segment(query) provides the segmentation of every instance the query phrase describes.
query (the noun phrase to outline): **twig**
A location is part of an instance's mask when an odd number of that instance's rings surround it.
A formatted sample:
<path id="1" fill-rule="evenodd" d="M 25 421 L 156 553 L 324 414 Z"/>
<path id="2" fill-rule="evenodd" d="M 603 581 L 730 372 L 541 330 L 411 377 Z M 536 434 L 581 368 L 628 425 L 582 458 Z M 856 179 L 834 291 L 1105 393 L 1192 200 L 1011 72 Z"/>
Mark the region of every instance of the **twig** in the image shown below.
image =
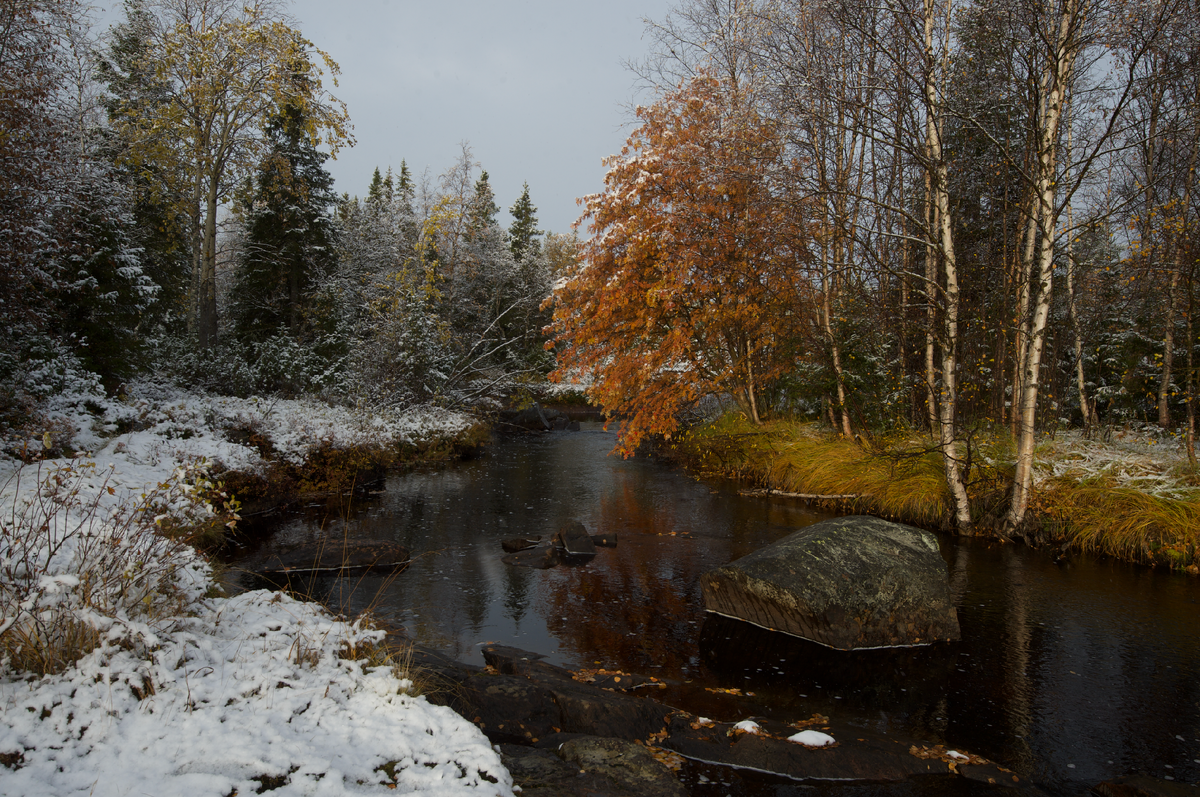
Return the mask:
<path id="1" fill-rule="evenodd" d="M 748 490 L 740 490 L 738 495 L 749 496 L 777 496 L 810 500 L 856 500 L 862 497 L 860 494 L 815 494 L 788 492 L 773 489 L 752 489 Z"/>

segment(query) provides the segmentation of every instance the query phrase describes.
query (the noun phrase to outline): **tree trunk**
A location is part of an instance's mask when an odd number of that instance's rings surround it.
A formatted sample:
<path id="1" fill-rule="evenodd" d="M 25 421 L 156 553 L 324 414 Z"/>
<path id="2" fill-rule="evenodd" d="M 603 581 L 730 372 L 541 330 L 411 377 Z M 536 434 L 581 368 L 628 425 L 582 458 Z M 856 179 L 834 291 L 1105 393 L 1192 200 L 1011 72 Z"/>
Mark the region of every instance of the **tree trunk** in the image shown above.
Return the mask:
<path id="1" fill-rule="evenodd" d="M 206 200 L 204 233 L 198 295 L 198 343 L 201 350 L 217 345 L 217 319 L 215 271 L 216 267 L 216 220 L 218 209 L 218 176 L 214 174 L 210 177 Z"/>
<path id="2" fill-rule="evenodd" d="M 1086 431 L 1091 428 L 1093 421 L 1090 414 L 1090 403 L 1087 395 L 1084 365 L 1084 346 L 1078 312 L 1078 299 L 1075 288 L 1075 276 L 1076 264 L 1073 245 L 1074 237 L 1072 208 L 1068 205 L 1067 212 L 1066 278 L 1066 287 L 1068 302 L 1068 308 L 1074 342 L 1075 366 L 1075 380 L 1083 426 Z"/>
<path id="3" fill-rule="evenodd" d="M 1010 404 L 1010 420 L 1012 436 L 1017 439 L 1020 433 L 1020 408 L 1023 398 L 1022 393 L 1025 383 L 1023 371 L 1028 349 L 1029 337 L 1030 290 L 1036 249 L 1039 207 L 1036 191 L 1031 189 L 1028 212 L 1022 244 L 1021 260 L 1016 272 L 1017 306 L 1014 321 L 1015 326 L 1012 383 L 1012 394 Z"/>
<path id="4" fill-rule="evenodd" d="M 1164 338 L 1163 366 L 1158 401 L 1158 422 L 1161 427 L 1170 428 L 1169 401 L 1169 388 L 1172 376 L 1175 316 L 1179 285 L 1184 269 L 1184 256 L 1188 243 L 1189 226 L 1187 220 L 1190 211 L 1200 143 L 1200 136 L 1194 130 L 1180 205 L 1181 218 L 1176 226 L 1178 232 L 1173 236 L 1172 247 L 1173 251 L 1171 280 L 1168 293 L 1166 325 Z M 1193 340 L 1189 329 L 1188 342 L 1189 379 L 1193 378 L 1190 372 Z M 1189 311 L 1187 322 L 1191 325 L 1191 287 L 1189 283 L 1188 288 Z M 1200 104 L 1200 83 L 1194 103 Z M 1193 114 L 1197 114 L 1197 105 L 1193 104 Z M 1191 421 L 1191 408 L 1189 407 L 1189 425 Z"/>
<path id="5" fill-rule="evenodd" d="M 1081 24 L 1080 4 L 1084 0 L 1063 0 L 1052 46 L 1039 80 L 1040 95 L 1044 98 L 1037 131 L 1036 170 L 1037 206 L 1039 241 L 1036 285 L 1030 285 L 1031 294 L 1036 287 L 1033 311 L 1022 369 L 1022 384 L 1014 481 L 1009 508 L 1004 521 L 1004 534 L 1011 536 L 1022 526 L 1028 506 L 1032 485 L 1035 426 L 1041 364 L 1051 306 L 1055 230 L 1056 226 L 1056 151 L 1066 92 L 1073 75 L 1073 67 L 1080 48 L 1077 25 Z"/>
<path id="6" fill-rule="evenodd" d="M 1174 336 L 1176 301 L 1179 279 L 1179 268 L 1173 268 L 1167 293 L 1165 326 L 1163 340 L 1162 363 L 1157 405 L 1158 413 L 1157 424 L 1164 429 L 1170 427 L 1170 387 L 1172 380 L 1174 348 Z"/>
<path id="7" fill-rule="evenodd" d="M 942 388 L 938 404 L 939 445 L 941 450 L 946 482 L 951 495 L 956 529 L 963 534 L 971 534 L 970 507 L 957 448 L 956 408 L 957 400 L 957 361 L 959 292 L 956 257 L 950 211 L 947 168 L 942 152 L 940 103 L 937 92 L 936 78 L 938 73 L 934 56 L 934 0 L 924 0 L 925 64 L 926 148 L 929 160 L 930 184 L 933 190 L 935 211 L 938 222 L 936 233 L 945 277 L 942 353 Z M 943 58 L 942 70 L 947 66 Z"/>
<path id="8" fill-rule="evenodd" d="M 822 266 L 823 296 L 822 308 L 823 324 L 823 329 L 830 347 L 832 362 L 835 378 L 837 402 L 841 426 L 841 433 L 848 438 L 852 436 L 852 432 L 846 405 L 846 398 L 840 348 L 833 330 L 831 313 L 832 309 L 831 303 L 832 281 L 827 253 L 829 249 L 823 248 Z"/>
<path id="9" fill-rule="evenodd" d="M 937 292 L 937 259 L 934 241 L 936 222 L 930 173 L 926 169 L 925 180 L 925 210 L 926 236 L 925 259 L 925 291 L 927 299 L 926 313 L 925 372 L 927 400 L 927 418 L 931 437 L 938 427 L 936 356 L 936 332 L 937 310 L 935 297 Z"/>
<path id="10" fill-rule="evenodd" d="M 1187 338 L 1186 369 L 1186 450 L 1190 464 L 1194 469 L 1197 464 L 1195 449 L 1195 380 L 1194 359 L 1195 337 L 1193 322 L 1194 305 L 1193 298 L 1189 289 L 1186 320 Z"/>

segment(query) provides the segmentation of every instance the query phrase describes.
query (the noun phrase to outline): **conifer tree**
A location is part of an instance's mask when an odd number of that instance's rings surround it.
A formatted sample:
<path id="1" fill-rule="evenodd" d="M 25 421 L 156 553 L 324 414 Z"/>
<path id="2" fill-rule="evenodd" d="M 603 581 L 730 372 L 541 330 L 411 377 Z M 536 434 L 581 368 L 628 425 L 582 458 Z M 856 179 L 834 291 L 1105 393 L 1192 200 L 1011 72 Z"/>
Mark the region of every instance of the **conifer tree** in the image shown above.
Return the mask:
<path id="1" fill-rule="evenodd" d="M 540 252 L 541 247 L 538 238 L 544 231 L 537 229 L 537 208 L 531 203 L 527 181 L 523 187 L 522 194 L 509 210 L 513 220 L 508 233 L 509 245 L 515 261 L 522 263 L 529 257 L 536 257 Z"/>
<path id="2" fill-rule="evenodd" d="M 496 205 L 494 193 L 489 183 L 489 176 L 487 171 L 482 171 L 474 187 L 474 195 L 471 200 L 467 211 L 468 219 L 468 228 L 471 233 L 477 233 L 482 230 L 498 224 L 497 217 L 501 208 Z"/>
<path id="3" fill-rule="evenodd" d="M 246 239 L 238 270 L 233 311 L 237 337 L 244 342 L 257 342 L 283 331 L 298 339 L 314 331 L 309 302 L 316 278 L 332 271 L 336 261 L 333 225 L 327 209 L 334 201 L 331 176 L 323 166 L 328 156 L 316 149 L 306 129 L 303 109 L 289 105 L 268 124 L 266 132 L 272 147 L 258 168 L 254 194 L 247 212 Z"/>

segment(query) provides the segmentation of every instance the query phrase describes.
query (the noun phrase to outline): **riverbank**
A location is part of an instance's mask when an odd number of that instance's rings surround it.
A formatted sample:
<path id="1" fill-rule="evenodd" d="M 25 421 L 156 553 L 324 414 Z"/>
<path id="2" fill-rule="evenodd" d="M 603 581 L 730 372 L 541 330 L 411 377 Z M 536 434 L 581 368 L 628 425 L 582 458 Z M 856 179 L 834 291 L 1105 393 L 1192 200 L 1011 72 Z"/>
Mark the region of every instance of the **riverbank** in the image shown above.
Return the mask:
<path id="1" fill-rule="evenodd" d="M 1118 430 L 1090 439 L 1073 430 L 1046 437 L 1037 448 L 1034 485 L 1027 528 L 1028 538 L 1038 543 L 1113 556 L 1125 561 L 1200 574 L 1200 484 L 1178 441 L 1153 427 L 1137 430 Z M 756 488 L 796 496 L 840 510 L 871 514 L 936 530 L 948 530 L 950 515 L 939 452 L 928 438 L 909 436 L 865 441 L 844 439 L 810 423 L 775 421 L 757 427 L 738 416 L 729 415 L 694 428 L 665 447 L 665 454 L 699 475 L 739 479 Z M 978 534 L 992 536 L 1011 476 L 1012 448 L 1005 434 L 976 438 L 969 453 L 968 491 Z"/>
<path id="2" fill-rule="evenodd" d="M 292 483 L 297 493 L 351 489 L 365 471 L 419 457 L 444 457 L 478 440 L 485 430 L 467 414 L 429 408 L 388 414 L 357 411 L 312 401 L 247 400 L 199 395 L 149 383 L 134 385 L 119 399 L 62 395 L 44 413 L 45 429 L 4 446 L 22 455 L 0 463 L 0 791 L 28 795 L 182 793 L 219 797 L 272 790 L 279 795 L 408 792 L 435 795 L 512 795 L 512 780 L 484 735 L 461 717 L 416 695 L 404 662 L 391 657 L 367 618 L 337 619 L 318 606 L 277 593 L 257 590 L 230 598 L 219 593 L 210 564 L 196 550 L 236 522 L 241 503 L 233 484 L 265 485 L 264 492 Z"/>

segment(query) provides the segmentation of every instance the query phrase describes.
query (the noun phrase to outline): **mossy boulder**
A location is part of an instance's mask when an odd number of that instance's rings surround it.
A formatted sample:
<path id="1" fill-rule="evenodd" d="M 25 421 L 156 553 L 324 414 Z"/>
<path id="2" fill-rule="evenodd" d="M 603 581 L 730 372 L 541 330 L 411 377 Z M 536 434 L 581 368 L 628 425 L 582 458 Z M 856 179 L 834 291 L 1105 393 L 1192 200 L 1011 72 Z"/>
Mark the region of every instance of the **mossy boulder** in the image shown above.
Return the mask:
<path id="1" fill-rule="evenodd" d="M 956 610 L 951 599 L 946 569 L 935 536 L 920 529 L 867 516 L 851 516 L 824 521 L 801 530 L 736 561 L 707 573 L 700 579 L 706 610 L 843 650 L 927 644 L 961 639 Z"/>

